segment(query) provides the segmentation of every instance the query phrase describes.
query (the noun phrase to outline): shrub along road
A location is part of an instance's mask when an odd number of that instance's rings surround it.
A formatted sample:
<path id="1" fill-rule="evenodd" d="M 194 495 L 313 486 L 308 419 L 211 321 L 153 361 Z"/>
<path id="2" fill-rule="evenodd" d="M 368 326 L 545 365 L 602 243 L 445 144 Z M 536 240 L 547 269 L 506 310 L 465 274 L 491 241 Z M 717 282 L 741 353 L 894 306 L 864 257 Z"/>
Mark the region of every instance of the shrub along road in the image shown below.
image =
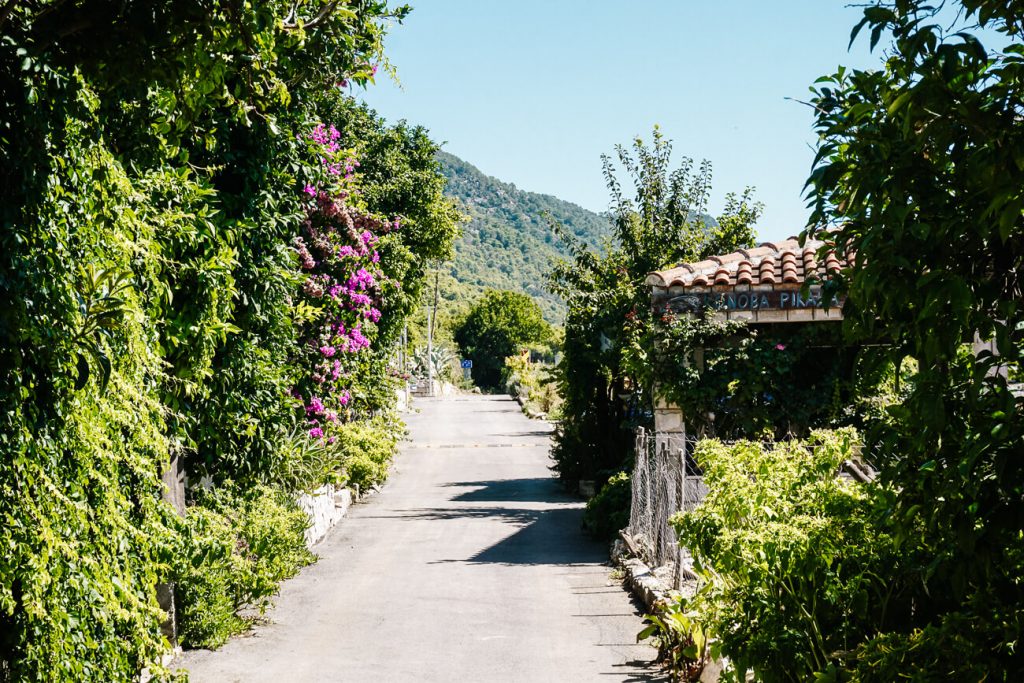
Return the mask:
<path id="1" fill-rule="evenodd" d="M 236 681 L 444 681 L 623 681 L 660 680 L 646 664 L 654 658 L 654 649 L 633 644 L 642 619 L 606 563 L 606 548 L 581 536 L 582 502 L 564 494 L 549 472 L 547 425 L 526 419 L 508 397 L 474 397 L 417 401 L 419 412 L 408 419 L 412 440 L 401 452 L 391 479 L 382 492 L 356 508 L 315 550 L 322 559 L 285 584 L 267 623 L 215 652 L 193 651 L 178 660 L 198 683 Z"/>

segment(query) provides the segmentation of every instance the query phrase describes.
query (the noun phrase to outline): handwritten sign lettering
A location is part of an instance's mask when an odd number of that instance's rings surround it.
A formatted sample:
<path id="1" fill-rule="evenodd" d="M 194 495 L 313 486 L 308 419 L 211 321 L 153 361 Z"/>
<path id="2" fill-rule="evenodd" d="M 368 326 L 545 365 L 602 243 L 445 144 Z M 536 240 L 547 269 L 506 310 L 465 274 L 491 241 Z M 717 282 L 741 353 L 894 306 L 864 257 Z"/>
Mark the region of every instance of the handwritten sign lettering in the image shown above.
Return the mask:
<path id="1" fill-rule="evenodd" d="M 821 287 L 814 287 L 805 293 L 798 290 L 776 291 L 718 292 L 686 294 L 670 298 L 666 303 L 668 308 L 676 312 L 697 311 L 707 308 L 725 311 L 798 310 L 796 309 L 823 308 Z M 837 301 L 828 302 L 830 307 L 837 306 Z"/>

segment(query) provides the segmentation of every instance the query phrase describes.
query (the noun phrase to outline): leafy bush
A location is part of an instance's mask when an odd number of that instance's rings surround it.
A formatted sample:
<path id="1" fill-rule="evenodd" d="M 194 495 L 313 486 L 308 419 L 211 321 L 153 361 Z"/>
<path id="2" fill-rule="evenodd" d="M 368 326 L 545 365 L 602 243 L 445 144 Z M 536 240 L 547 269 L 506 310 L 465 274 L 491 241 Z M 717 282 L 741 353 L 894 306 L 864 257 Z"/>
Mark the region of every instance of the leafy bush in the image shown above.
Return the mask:
<path id="1" fill-rule="evenodd" d="M 182 526 L 174 574 L 177 590 L 177 615 L 180 641 L 184 647 L 219 647 L 232 635 L 246 628 L 248 621 L 238 614 L 241 609 L 254 608 L 263 613 L 281 582 L 315 559 L 305 546 L 304 535 L 308 520 L 291 496 L 277 489 L 260 486 L 241 492 L 229 484 L 202 495 L 196 505 L 191 506 Z"/>
<path id="2" fill-rule="evenodd" d="M 524 409 L 545 414 L 550 419 L 558 420 L 561 403 L 554 380 L 551 375 L 552 365 L 532 362 L 531 354 L 525 353 L 510 356 L 505 359 L 505 387 L 509 394 L 521 399 Z"/>
<path id="3" fill-rule="evenodd" d="M 344 466 L 349 484 L 363 491 L 386 480 L 389 467 L 396 451 L 401 430 L 394 420 L 379 416 L 371 420 L 340 425 L 338 429 L 331 432 L 336 437 L 336 444 L 345 455 Z"/>
<path id="4" fill-rule="evenodd" d="M 628 526 L 631 506 L 631 484 L 629 474 L 624 471 L 611 476 L 602 488 L 587 503 L 583 518 L 583 526 L 588 533 L 600 540 L 610 540 L 616 537 L 618 531 Z"/>
<path id="5" fill-rule="evenodd" d="M 851 428 L 832 432 L 816 431 L 806 442 L 792 441 L 768 448 L 759 443 L 744 441 L 728 446 L 716 440 L 701 441 L 694 452 L 710 492 L 699 507 L 672 519 L 682 542 L 693 554 L 695 569 L 706 582 L 690 605 L 705 633 L 717 640 L 716 648 L 731 661 L 740 680 L 748 669 L 763 681 L 807 680 L 814 674 L 827 674 L 849 666 L 851 645 L 885 620 L 890 587 L 883 574 L 895 562 L 895 542 L 879 529 L 869 486 L 839 478 L 839 466 L 858 452 L 857 434 Z"/>

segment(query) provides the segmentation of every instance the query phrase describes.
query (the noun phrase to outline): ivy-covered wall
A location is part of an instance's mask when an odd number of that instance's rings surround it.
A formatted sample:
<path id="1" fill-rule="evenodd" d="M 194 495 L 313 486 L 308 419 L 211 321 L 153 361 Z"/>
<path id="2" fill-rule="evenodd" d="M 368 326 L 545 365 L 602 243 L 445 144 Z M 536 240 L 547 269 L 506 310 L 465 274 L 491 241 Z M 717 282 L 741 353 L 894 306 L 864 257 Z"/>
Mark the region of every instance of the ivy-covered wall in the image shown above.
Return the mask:
<path id="1" fill-rule="evenodd" d="M 384 414 L 393 396 L 392 345 L 417 299 L 427 260 L 450 253 L 458 215 L 442 195 L 434 145 L 421 129 L 388 126 L 349 97 L 352 86 L 369 86 L 385 62 L 381 46 L 387 25 L 408 13 L 374 0 L 275 2 L 62 2 L 7 3 L 0 10 L 0 485 L 0 680 L 132 681 L 167 648 L 155 595 L 158 581 L 179 581 L 179 618 L 216 641 L 236 627 L 234 609 L 261 601 L 303 561 L 292 493 L 327 482 L 383 477 L 400 426 Z M 173 456 L 183 457 L 193 480 L 209 474 L 218 495 L 197 498 L 184 521 L 162 499 L 161 473 Z M 359 344 L 327 378 L 318 366 L 341 336 Z M 280 534 L 273 543 L 245 545 L 262 533 L 231 510 L 243 507 Z M 337 235 L 309 267 L 299 240 L 314 240 L 313 232 Z M 311 286 L 326 272 L 346 289 L 343 301 Z M 197 610 L 220 620 L 197 626 Z M 310 343 L 327 328 L 325 344 Z M 360 253 L 344 262 L 345 247 Z M 362 454 L 367 441 L 381 447 Z"/>

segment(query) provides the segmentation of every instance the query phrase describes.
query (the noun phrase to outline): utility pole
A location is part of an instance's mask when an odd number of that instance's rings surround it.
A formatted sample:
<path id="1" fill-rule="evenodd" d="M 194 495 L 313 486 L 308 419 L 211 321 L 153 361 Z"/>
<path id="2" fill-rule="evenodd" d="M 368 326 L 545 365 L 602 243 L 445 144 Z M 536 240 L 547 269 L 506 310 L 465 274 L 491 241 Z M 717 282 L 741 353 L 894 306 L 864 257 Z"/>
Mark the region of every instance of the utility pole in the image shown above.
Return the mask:
<path id="1" fill-rule="evenodd" d="M 433 396 L 434 392 L 433 375 L 432 350 L 433 322 L 433 318 L 434 314 L 431 309 L 429 303 L 427 307 L 428 322 L 427 329 L 428 335 L 427 362 L 428 396 Z"/>

